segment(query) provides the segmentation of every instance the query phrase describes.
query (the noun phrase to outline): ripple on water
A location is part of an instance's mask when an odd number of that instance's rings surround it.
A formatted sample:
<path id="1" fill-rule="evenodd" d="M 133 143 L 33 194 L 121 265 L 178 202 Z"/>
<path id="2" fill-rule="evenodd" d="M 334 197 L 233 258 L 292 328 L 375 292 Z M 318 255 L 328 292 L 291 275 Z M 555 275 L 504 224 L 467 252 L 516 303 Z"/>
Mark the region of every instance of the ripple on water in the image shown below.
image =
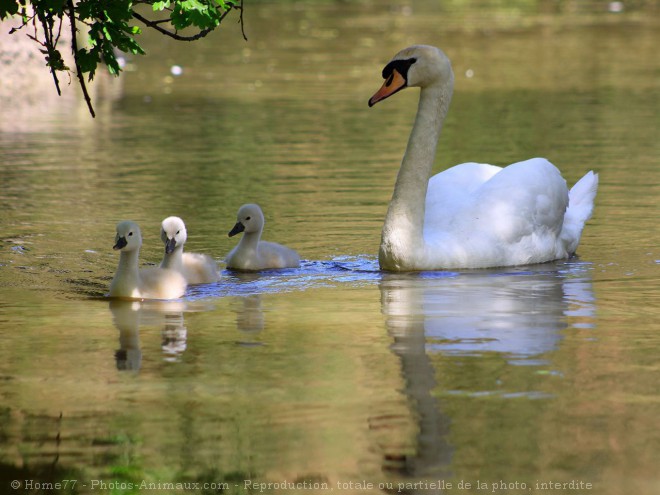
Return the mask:
<path id="1" fill-rule="evenodd" d="M 276 270 L 266 270 L 258 272 L 240 272 L 225 270 L 222 274 L 222 278 L 218 283 L 189 287 L 186 299 L 193 300 L 208 298 L 235 296 L 244 296 L 267 293 L 278 293 L 329 287 L 333 287 L 342 284 L 348 284 L 352 286 L 360 286 L 373 284 L 381 279 L 381 274 L 376 257 L 358 256 L 343 256 L 326 261 L 302 260 L 300 268 Z"/>

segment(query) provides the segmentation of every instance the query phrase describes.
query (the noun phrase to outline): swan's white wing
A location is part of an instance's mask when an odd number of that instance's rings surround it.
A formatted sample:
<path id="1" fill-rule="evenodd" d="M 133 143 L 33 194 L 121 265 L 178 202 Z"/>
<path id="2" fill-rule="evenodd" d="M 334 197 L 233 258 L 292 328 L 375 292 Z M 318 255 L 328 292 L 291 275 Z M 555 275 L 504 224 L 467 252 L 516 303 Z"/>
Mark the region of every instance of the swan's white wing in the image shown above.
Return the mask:
<path id="1" fill-rule="evenodd" d="M 457 165 L 431 177 L 428 186 L 426 199 L 424 229 L 425 236 L 432 236 L 437 232 L 451 230 L 451 225 L 455 222 L 457 214 L 465 210 L 473 201 L 475 192 L 496 174 L 501 171 L 501 167 L 485 164 L 474 163 L 470 162 Z"/>
<path id="2" fill-rule="evenodd" d="M 275 268 L 294 268 L 299 267 L 300 262 L 300 258 L 297 252 L 290 248 L 274 242 L 260 241 L 259 246 L 259 255 L 264 269 Z"/>
<path id="3" fill-rule="evenodd" d="M 499 241 L 508 245 L 512 245 L 529 236 L 543 237 L 545 243 L 554 242 L 561 231 L 568 202 L 568 188 L 558 169 L 548 161 L 542 158 L 534 158 L 507 166 L 479 189 L 475 196 L 475 211 L 480 214 L 479 222 L 482 228 L 490 231 Z"/>
<path id="4" fill-rule="evenodd" d="M 424 233 L 427 244 L 439 246 L 458 260 L 457 264 L 474 267 L 485 266 L 501 266 L 534 263 L 566 256 L 565 247 L 559 239 L 568 202 L 568 190 L 565 182 L 554 165 L 541 157 L 513 164 L 502 169 L 490 165 L 464 164 L 447 171 L 452 173 L 443 178 L 444 172 L 434 177 L 437 182 L 429 192 L 434 197 L 427 197 L 427 205 L 432 205 L 427 214 L 427 222 Z"/>
<path id="5" fill-rule="evenodd" d="M 208 255 L 204 254 L 184 252 L 182 257 L 183 261 L 183 273 L 189 284 L 201 284 L 217 282 L 220 278 L 217 265 L 213 258 Z"/>

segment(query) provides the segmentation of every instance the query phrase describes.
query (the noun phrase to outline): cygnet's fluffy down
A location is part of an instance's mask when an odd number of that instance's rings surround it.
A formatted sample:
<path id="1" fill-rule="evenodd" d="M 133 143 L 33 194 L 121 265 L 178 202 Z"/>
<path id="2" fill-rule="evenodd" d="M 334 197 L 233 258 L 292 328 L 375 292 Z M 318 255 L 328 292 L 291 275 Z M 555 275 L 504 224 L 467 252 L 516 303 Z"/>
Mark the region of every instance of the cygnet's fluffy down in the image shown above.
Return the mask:
<path id="1" fill-rule="evenodd" d="M 117 224 L 115 243 L 112 249 L 120 251 L 120 255 L 118 267 L 110 286 L 109 296 L 119 298 L 142 299 L 173 299 L 181 297 L 185 292 L 187 284 L 184 276 L 174 270 L 157 267 L 151 267 L 140 269 L 138 265 L 139 251 L 142 244 L 141 232 L 139 226 L 133 221 L 123 221 Z"/>
<path id="2" fill-rule="evenodd" d="M 255 204 L 247 204 L 240 207 L 237 216 L 237 222 L 228 235 L 231 237 L 243 231 L 243 236 L 238 244 L 226 257 L 227 268 L 246 271 L 255 271 L 269 269 L 291 268 L 300 267 L 300 258 L 297 252 L 280 244 L 260 240 L 264 225 L 264 217 L 261 208 Z"/>
<path id="3" fill-rule="evenodd" d="M 186 279 L 188 284 L 201 284 L 217 282 L 220 278 L 217 265 L 213 258 L 205 254 L 191 253 L 183 252 L 183 248 L 187 238 L 187 233 L 185 225 L 181 218 L 174 216 L 170 216 L 162 221 L 161 230 L 161 238 L 165 245 L 165 253 L 162 261 L 160 267 L 174 270 L 182 274 Z"/>

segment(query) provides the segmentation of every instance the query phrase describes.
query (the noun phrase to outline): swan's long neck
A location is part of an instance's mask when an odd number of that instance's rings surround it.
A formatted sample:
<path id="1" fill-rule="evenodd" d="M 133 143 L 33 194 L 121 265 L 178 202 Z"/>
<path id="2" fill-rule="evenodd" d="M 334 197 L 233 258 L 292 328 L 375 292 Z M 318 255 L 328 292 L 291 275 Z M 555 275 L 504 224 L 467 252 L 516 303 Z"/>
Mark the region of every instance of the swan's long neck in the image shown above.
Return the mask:
<path id="1" fill-rule="evenodd" d="M 397 270 L 407 267 L 406 258 L 423 248 L 423 236 L 426 193 L 434 162 L 438 140 L 447 113 L 453 90 L 453 80 L 443 83 L 422 88 L 416 117 L 397 178 L 392 197 L 383 227 L 379 258 L 381 268 Z"/>
<path id="2" fill-rule="evenodd" d="M 239 242 L 239 246 L 242 252 L 247 252 L 253 251 L 256 252 L 258 251 L 258 247 L 262 233 L 262 230 L 255 232 L 244 233 Z"/>
<path id="3" fill-rule="evenodd" d="M 165 268 L 172 269 L 176 271 L 181 271 L 183 267 L 183 244 L 178 244 L 172 253 L 165 253 L 162 261 L 160 267 Z"/>
<path id="4" fill-rule="evenodd" d="M 110 287 L 110 296 L 132 297 L 138 289 L 140 281 L 138 260 L 139 254 L 139 249 L 129 251 L 121 251 L 117 270 Z"/>

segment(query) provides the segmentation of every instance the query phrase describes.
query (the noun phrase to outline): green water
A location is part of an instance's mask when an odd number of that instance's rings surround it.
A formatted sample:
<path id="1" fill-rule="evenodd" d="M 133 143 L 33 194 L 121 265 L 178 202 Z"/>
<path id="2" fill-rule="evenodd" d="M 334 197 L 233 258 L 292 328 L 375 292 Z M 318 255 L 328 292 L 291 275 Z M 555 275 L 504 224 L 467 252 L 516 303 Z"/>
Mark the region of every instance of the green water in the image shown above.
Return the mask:
<path id="1" fill-rule="evenodd" d="M 652 1 L 613 15 L 601 4 L 517 2 L 515 7 L 484 9 L 482 4 L 413 2 L 404 7 L 377 2 L 261 5 L 246 6 L 247 43 L 233 23 L 199 43 L 183 45 L 152 35 L 144 39 L 148 57 L 129 60 L 124 76 L 95 99 L 97 118 L 92 121 L 78 98 L 44 96 L 42 105 L 0 106 L 0 337 L 0 493 L 145 493 L 149 482 L 160 493 L 439 493 L 505 493 L 652 494 L 660 491 L 660 435 L 657 427 L 660 414 L 660 234 L 657 227 L 660 177 L 658 134 L 659 16 Z M 394 275 L 378 272 L 376 258 L 381 226 L 416 106 L 416 91 L 405 92 L 369 110 L 366 101 L 381 84 L 380 69 L 400 48 L 418 42 L 437 44 L 451 57 L 456 75 L 454 98 L 439 147 L 436 169 L 470 160 L 502 165 L 532 156 L 548 156 L 571 184 L 592 168 L 601 175 L 595 213 L 586 227 L 576 259 L 538 266 L 496 270 Z M 224 271 L 221 283 L 192 288 L 177 302 L 110 303 L 104 296 L 115 269 L 114 226 L 122 218 L 138 221 L 144 234 L 143 263 L 157 263 L 162 256 L 159 222 L 168 215 L 182 216 L 188 227 L 187 250 L 208 253 L 221 262 L 237 240 L 226 237 L 240 204 L 258 201 L 267 216 L 265 238 L 296 248 L 304 260 L 301 269 L 241 276 Z M 167 483 L 199 483 L 198 489 L 172 489 Z M 51 491 L 45 484 L 76 480 Z M 181 76 L 170 74 L 172 64 L 184 68 Z"/>

